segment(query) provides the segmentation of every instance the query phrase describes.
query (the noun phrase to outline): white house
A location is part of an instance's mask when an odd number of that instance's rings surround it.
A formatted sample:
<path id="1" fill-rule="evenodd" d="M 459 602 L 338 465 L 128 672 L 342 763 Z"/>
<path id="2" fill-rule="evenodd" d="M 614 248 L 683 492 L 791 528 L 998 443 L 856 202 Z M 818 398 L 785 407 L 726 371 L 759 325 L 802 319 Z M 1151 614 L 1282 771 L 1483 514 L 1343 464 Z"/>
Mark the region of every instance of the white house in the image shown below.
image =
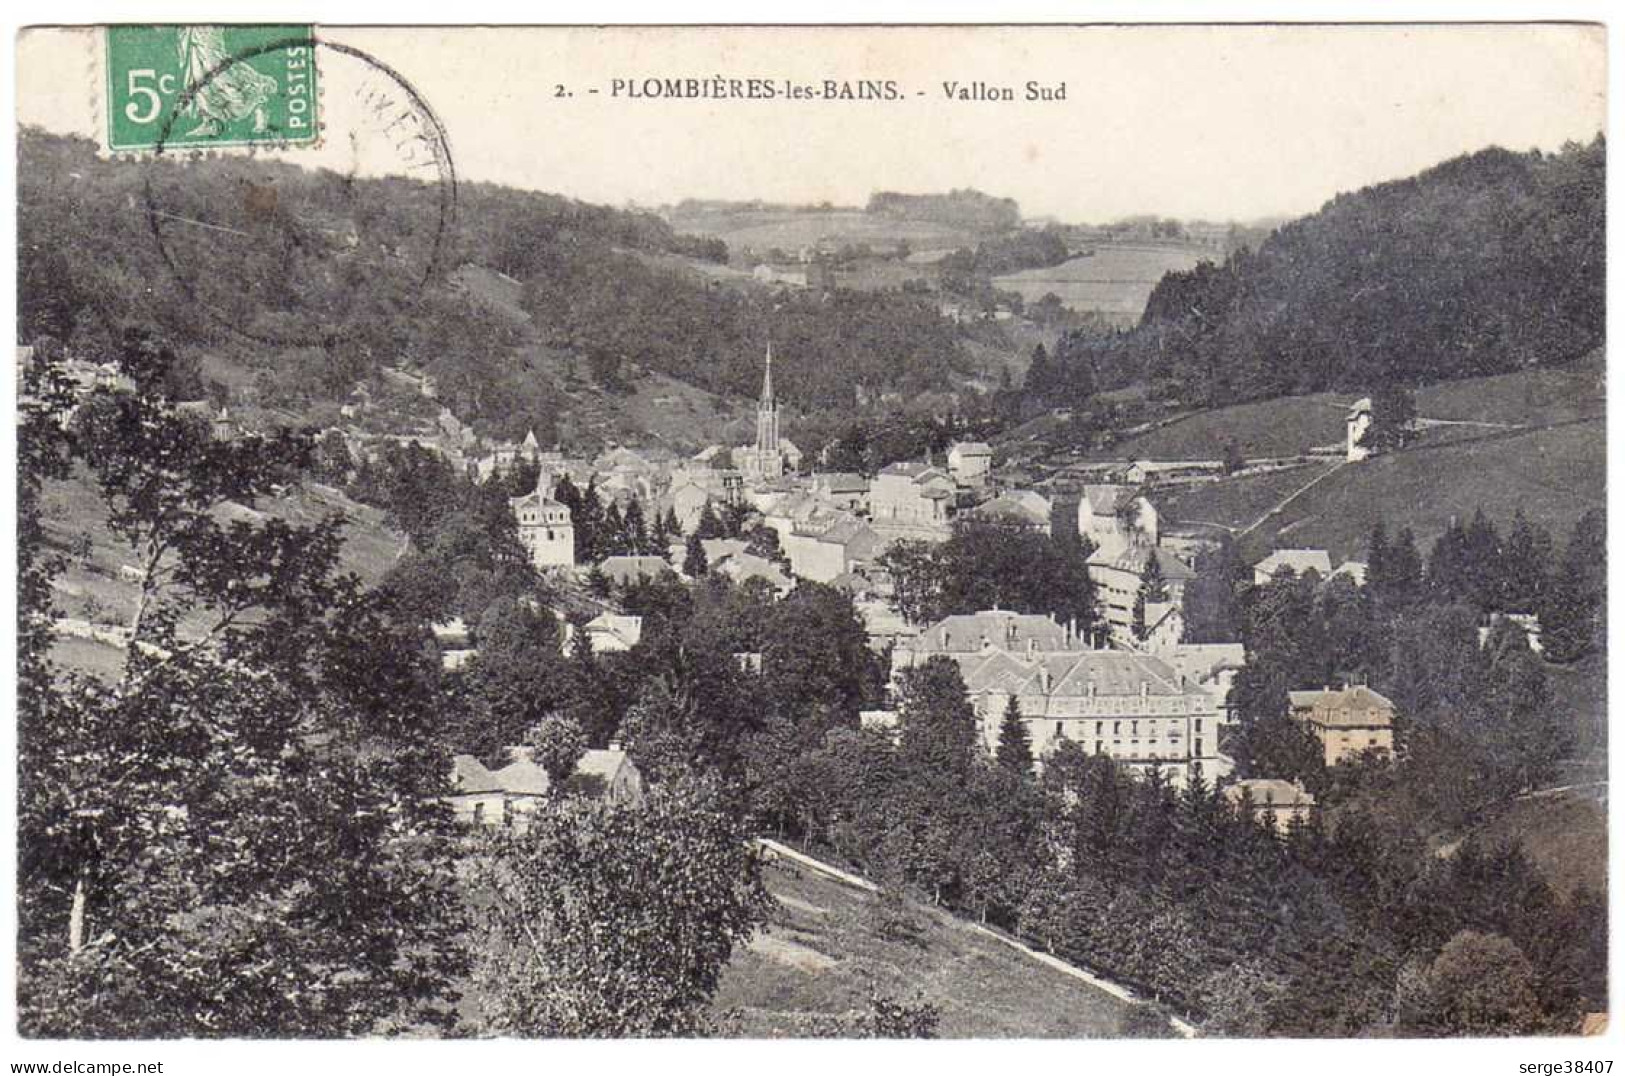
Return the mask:
<path id="1" fill-rule="evenodd" d="M 985 484 L 991 467 L 993 453 L 990 446 L 981 442 L 959 442 L 950 447 L 947 454 L 948 471 L 960 486 L 977 487 Z"/>
<path id="2" fill-rule="evenodd" d="M 510 499 L 510 508 L 516 517 L 520 542 L 530 554 L 533 566 L 539 569 L 554 567 L 572 567 L 575 563 L 575 537 L 569 509 L 551 497 L 544 487 L 546 474 L 538 479 L 538 489 L 524 496 Z"/>

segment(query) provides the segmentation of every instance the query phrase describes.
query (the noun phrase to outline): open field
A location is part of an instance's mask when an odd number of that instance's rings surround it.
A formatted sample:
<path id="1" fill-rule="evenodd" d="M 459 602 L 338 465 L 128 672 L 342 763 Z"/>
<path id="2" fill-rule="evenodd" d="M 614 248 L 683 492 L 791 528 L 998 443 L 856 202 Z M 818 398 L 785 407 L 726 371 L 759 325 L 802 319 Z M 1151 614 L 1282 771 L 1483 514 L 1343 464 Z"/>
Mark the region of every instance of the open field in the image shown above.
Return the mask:
<path id="1" fill-rule="evenodd" d="M 1327 393 L 1286 397 L 1199 412 L 1121 442 L 1099 456 L 1161 460 L 1186 459 L 1221 459 L 1226 443 L 1234 442 L 1246 458 L 1291 456 L 1307 452 L 1314 447 L 1341 444 L 1345 439 L 1346 398 Z"/>
<path id="2" fill-rule="evenodd" d="M 66 558 L 66 570 L 53 582 L 56 615 L 106 624 L 127 624 L 135 609 L 138 585 L 121 574 L 121 567 L 135 565 L 134 552 L 108 529 L 100 501 L 87 476 L 77 475 L 69 480 L 48 482 L 41 502 L 47 545 Z M 382 511 L 354 502 L 333 487 L 311 484 L 292 490 L 287 497 L 262 503 L 263 514 L 306 525 L 334 513 L 345 518 L 339 570 L 354 572 L 366 586 L 377 583 L 393 564 L 401 547 L 402 537 L 387 526 Z M 65 667 L 104 676 L 119 667 L 110 649 L 86 640 L 64 640 L 53 647 L 53 656 Z M 182 620 L 178 628 L 183 636 L 203 630 L 207 617 L 196 616 Z M 74 548 L 79 535 L 89 535 L 89 550 Z"/>
<path id="3" fill-rule="evenodd" d="M 1419 446 L 1342 468 L 1250 534 L 1242 545 L 1242 554 L 1257 557 L 1276 547 L 1327 548 L 1335 561 L 1361 556 L 1371 529 L 1380 518 L 1391 531 L 1410 525 L 1424 554 L 1453 517 L 1468 518 L 1481 506 L 1490 518 L 1505 524 L 1520 508 L 1529 519 L 1542 523 L 1561 542 L 1581 513 L 1604 504 L 1604 429 L 1601 419 L 1557 427 L 1484 436 L 1474 440 Z M 1165 504 L 1170 518 L 1246 527 L 1260 516 L 1272 491 L 1283 498 L 1294 488 L 1290 473 L 1311 477 L 1300 470 L 1285 474 L 1227 479 L 1169 495 Z"/>
<path id="4" fill-rule="evenodd" d="M 884 936 L 874 910 L 876 897 L 781 861 L 767 866 L 766 881 L 779 906 L 772 922 L 726 967 L 713 1007 L 726 1017 L 729 1033 L 739 1037 L 783 1037 L 803 1035 L 867 1011 L 871 989 L 899 1001 L 914 1002 L 916 991 L 941 1011 L 941 1037 L 1089 1038 L 1115 1036 L 1126 1004 L 1083 983 L 1044 966 L 975 931 L 945 912 L 909 903 L 909 913 L 920 929 L 913 941 Z"/>
<path id="5" fill-rule="evenodd" d="M 1214 258 L 1211 250 L 1173 245 L 1131 244 L 1101 244 L 1092 255 L 1076 257 L 1058 266 L 1025 270 L 997 277 L 992 281 L 997 288 L 1020 293 L 1025 301 L 1033 302 L 1052 292 L 1068 307 L 1079 312 L 1092 312 L 1137 321 L 1154 287 L 1167 272 L 1190 270 L 1201 260 Z"/>
<path id="6" fill-rule="evenodd" d="M 1605 362 L 1600 351 L 1575 362 L 1560 366 L 1459 381 L 1437 383 L 1416 391 L 1417 413 L 1424 417 L 1459 421 L 1539 424 L 1603 415 L 1605 404 L 1601 383 Z"/>
<path id="7" fill-rule="evenodd" d="M 674 213 L 667 220 L 677 232 L 720 238 L 733 250 L 749 247 L 761 253 L 774 248 L 790 253 L 825 239 L 840 244 L 907 241 L 916 250 L 974 247 L 978 238 L 968 230 L 928 221 L 910 220 L 853 209 L 809 210 L 805 211 L 740 209 Z"/>

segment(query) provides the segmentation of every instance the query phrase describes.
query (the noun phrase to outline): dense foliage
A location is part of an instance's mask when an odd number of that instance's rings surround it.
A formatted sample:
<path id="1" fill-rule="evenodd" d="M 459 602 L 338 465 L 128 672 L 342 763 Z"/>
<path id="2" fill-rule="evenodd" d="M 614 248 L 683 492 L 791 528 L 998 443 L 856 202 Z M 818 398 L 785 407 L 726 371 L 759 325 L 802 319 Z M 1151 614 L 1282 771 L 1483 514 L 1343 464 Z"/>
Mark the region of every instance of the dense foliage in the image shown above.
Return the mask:
<path id="1" fill-rule="evenodd" d="M 1603 334 L 1605 144 L 1600 136 L 1588 146 L 1570 144 L 1556 154 L 1490 149 L 1451 160 L 1411 177 L 1340 195 L 1316 213 L 1280 227 L 1255 250 L 1239 249 L 1219 265 L 1204 263 L 1187 272 L 1170 273 L 1157 285 L 1137 329 L 1122 336 L 1070 335 L 1060 346 L 1062 364 L 1088 356 L 1108 388 L 1143 380 L 1187 404 L 1210 405 L 1325 390 L 1369 392 L 1378 387 L 1491 374 L 1572 360 L 1597 346 Z"/>

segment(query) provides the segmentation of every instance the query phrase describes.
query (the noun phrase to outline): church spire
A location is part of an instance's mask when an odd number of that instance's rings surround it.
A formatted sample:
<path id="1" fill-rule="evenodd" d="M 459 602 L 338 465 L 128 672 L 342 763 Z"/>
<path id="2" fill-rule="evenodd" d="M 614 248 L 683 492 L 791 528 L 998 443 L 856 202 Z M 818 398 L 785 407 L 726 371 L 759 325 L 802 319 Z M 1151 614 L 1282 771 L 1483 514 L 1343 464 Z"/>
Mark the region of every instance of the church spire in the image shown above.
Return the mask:
<path id="1" fill-rule="evenodd" d="M 772 380 L 772 363 L 771 340 L 767 346 L 762 393 L 757 412 L 757 452 L 764 473 L 771 471 L 770 477 L 778 477 L 782 467 L 779 444 L 779 422 L 777 405 L 773 395 Z"/>

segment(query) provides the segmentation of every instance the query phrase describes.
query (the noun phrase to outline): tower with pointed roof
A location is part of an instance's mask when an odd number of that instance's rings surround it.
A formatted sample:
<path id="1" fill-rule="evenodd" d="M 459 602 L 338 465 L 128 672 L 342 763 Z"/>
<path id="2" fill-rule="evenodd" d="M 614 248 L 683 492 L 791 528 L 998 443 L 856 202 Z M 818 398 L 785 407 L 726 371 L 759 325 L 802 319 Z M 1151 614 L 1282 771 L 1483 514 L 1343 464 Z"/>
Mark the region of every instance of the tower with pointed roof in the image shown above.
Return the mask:
<path id="1" fill-rule="evenodd" d="M 773 392 L 772 377 L 772 351 L 770 340 L 766 350 L 763 384 L 757 411 L 757 437 L 756 442 L 757 464 L 763 478 L 776 478 L 783 474 L 783 461 L 779 441 L 779 423 L 778 406 Z"/>

